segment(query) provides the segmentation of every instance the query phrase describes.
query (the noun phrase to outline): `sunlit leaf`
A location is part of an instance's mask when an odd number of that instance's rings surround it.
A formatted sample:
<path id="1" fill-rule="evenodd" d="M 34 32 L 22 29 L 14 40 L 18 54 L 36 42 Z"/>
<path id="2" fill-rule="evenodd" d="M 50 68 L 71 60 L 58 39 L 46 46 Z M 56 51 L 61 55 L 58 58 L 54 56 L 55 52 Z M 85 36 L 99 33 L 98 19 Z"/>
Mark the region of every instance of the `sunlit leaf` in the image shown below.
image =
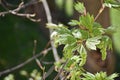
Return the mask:
<path id="1" fill-rule="evenodd" d="M 104 0 L 104 5 L 110 8 L 120 9 L 120 1 L 118 0 Z"/>
<path id="2" fill-rule="evenodd" d="M 72 26 L 75 26 L 80 24 L 80 22 L 76 20 L 71 20 L 68 24 Z"/>
<path id="3" fill-rule="evenodd" d="M 52 29 L 56 29 L 58 25 L 57 25 L 53 23 L 48 23 L 47 22 L 46 27 Z"/>
<path id="4" fill-rule="evenodd" d="M 85 10 L 85 8 L 83 3 L 78 2 L 75 4 L 75 8 L 78 12 L 83 14 Z"/>
<path id="5" fill-rule="evenodd" d="M 109 76 L 108 77 L 109 80 L 115 80 L 113 79 L 119 76 L 117 73 L 114 73 Z"/>
<path id="6" fill-rule="evenodd" d="M 79 29 L 74 29 L 72 32 L 72 33 L 74 37 L 79 39 L 82 38 L 82 35 Z"/>
<path id="7" fill-rule="evenodd" d="M 81 59 L 80 64 L 79 62 L 79 66 L 83 66 L 86 62 L 87 54 L 87 52 L 84 46 L 82 45 L 80 46 L 78 46 L 77 51 L 79 52 Z"/>
<path id="8" fill-rule="evenodd" d="M 99 36 L 97 37 L 90 38 L 86 40 L 86 47 L 91 50 L 96 50 L 96 45 L 100 44 L 100 40 L 98 40 L 102 38 Z"/>
<path id="9" fill-rule="evenodd" d="M 59 35 L 59 37 L 55 40 L 55 44 L 61 45 L 64 44 L 70 44 L 76 42 L 76 40 L 72 35 L 66 34 L 62 34 L 64 35 Z"/>

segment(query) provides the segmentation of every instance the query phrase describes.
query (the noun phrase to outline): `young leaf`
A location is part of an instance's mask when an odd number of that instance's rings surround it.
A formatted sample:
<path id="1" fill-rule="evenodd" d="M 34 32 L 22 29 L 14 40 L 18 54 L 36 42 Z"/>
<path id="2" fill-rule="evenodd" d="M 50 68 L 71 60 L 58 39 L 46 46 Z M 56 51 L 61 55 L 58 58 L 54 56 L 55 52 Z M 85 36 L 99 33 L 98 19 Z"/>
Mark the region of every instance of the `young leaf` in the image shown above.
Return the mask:
<path id="1" fill-rule="evenodd" d="M 78 39 L 82 38 L 82 35 L 79 29 L 76 29 L 72 30 L 72 33 L 74 37 Z"/>
<path id="2" fill-rule="evenodd" d="M 80 25 L 80 22 L 76 20 L 71 20 L 68 24 L 72 26 Z"/>
<path id="3" fill-rule="evenodd" d="M 75 5 L 75 11 L 76 9 L 79 13 L 83 14 L 85 12 L 85 8 L 83 4 L 84 3 L 77 2 Z"/>
<path id="4" fill-rule="evenodd" d="M 75 61 L 74 62 L 78 63 L 80 61 L 80 57 L 76 55 L 74 56 L 70 59 Z"/>
<path id="5" fill-rule="evenodd" d="M 79 45 L 81 46 L 78 46 L 77 51 L 79 52 L 81 59 L 81 60 L 79 64 L 79 66 L 83 66 L 86 62 L 87 54 L 87 52 L 84 46 L 83 45 Z"/>
<path id="6" fill-rule="evenodd" d="M 95 75 L 89 72 L 86 73 L 82 75 L 85 76 L 81 79 L 84 80 L 95 80 Z"/>
<path id="7" fill-rule="evenodd" d="M 107 51 L 107 50 L 111 50 L 112 48 L 112 43 L 111 39 L 107 36 L 103 36 L 101 40 L 101 43 L 98 45 L 96 46 L 99 48 L 101 53 L 102 53 L 102 60 L 105 60 L 106 59 Z"/>
<path id="8" fill-rule="evenodd" d="M 76 47 L 77 44 L 75 42 L 71 44 L 66 44 L 63 50 L 64 54 L 65 59 L 66 58 L 69 58 L 73 56 L 73 52 L 74 50 L 75 52 L 74 47 Z"/>
<path id="9" fill-rule="evenodd" d="M 107 51 L 106 53 L 107 49 L 105 48 L 103 48 L 100 50 L 102 54 L 102 60 L 105 60 L 107 55 Z"/>
<path id="10" fill-rule="evenodd" d="M 94 17 L 93 16 L 89 16 L 91 15 L 87 13 L 85 16 L 83 14 L 80 18 L 80 24 L 90 31 L 91 32 L 92 32 L 94 21 Z"/>
<path id="11" fill-rule="evenodd" d="M 91 50 L 96 50 L 96 45 L 100 44 L 100 40 L 98 40 L 102 38 L 99 36 L 97 37 L 90 38 L 86 40 L 86 47 Z"/>
<path id="12" fill-rule="evenodd" d="M 118 77 L 118 74 L 116 73 L 111 74 L 109 77 L 108 75 L 108 80 L 114 80 L 114 78 Z"/>
<path id="13" fill-rule="evenodd" d="M 104 0 L 104 5 L 110 8 L 120 9 L 120 4 L 119 0 Z"/>
<path id="14" fill-rule="evenodd" d="M 76 40 L 72 35 L 68 34 L 61 34 L 63 35 L 59 35 L 59 37 L 55 39 L 55 44 L 61 45 L 64 44 L 70 44 L 76 42 Z"/>
<path id="15" fill-rule="evenodd" d="M 55 29 L 59 26 L 58 25 L 51 23 L 47 23 L 46 26 L 47 28 L 51 29 Z"/>
<path id="16" fill-rule="evenodd" d="M 55 31 L 53 31 L 50 37 L 52 38 L 50 39 L 55 39 L 58 35 L 59 34 Z"/>

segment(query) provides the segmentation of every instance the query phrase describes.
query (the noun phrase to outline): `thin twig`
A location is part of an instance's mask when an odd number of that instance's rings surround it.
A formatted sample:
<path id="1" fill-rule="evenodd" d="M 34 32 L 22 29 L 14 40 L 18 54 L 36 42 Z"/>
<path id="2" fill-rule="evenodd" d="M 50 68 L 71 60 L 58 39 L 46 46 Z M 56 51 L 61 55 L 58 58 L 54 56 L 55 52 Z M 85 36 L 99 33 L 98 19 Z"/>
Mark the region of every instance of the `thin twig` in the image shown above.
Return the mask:
<path id="1" fill-rule="evenodd" d="M 51 43 L 50 39 L 47 43 L 47 46 L 46 44 L 45 49 L 49 47 Z"/>
<path id="2" fill-rule="evenodd" d="M 21 2 L 17 8 L 12 10 L 8 10 L 7 8 L 7 11 L 1 12 L 0 11 L 0 16 L 5 16 L 7 14 L 12 14 L 18 16 L 25 17 L 30 20 L 34 22 L 40 22 L 40 19 L 37 19 L 37 20 L 32 17 L 35 17 L 35 14 L 31 14 L 19 13 L 20 10 L 26 7 L 27 6 L 23 3 L 25 2 Z M 28 5 L 28 4 L 27 3 L 27 5 Z"/>
<path id="3" fill-rule="evenodd" d="M 46 72 L 45 77 L 46 78 L 52 73 L 54 69 L 54 64 L 51 68 L 50 66 L 50 69 Z"/>
<path id="4" fill-rule="evenodd" d="M 48 23 L 52 23 L 52 19 L 51 15 L 50 10 L 49 8 L 46 0 L 42 0 L 43 5 L 46 13 Z M 51 41 L 52 50 L 53 52 L 55 61 L 59 61 L 60 60 L 58 54 L 57 50 L 54 45 L 52 39 Z M 53 31 L 49 29 L 50 35 L 52 32 Z"/>
<path id="5" fill-rule="evenodd" d="M 35 60 L 40 69 L 43 71 L 43 78 L 42 76 L 43 80 L 45 80 L 45 69 L 40 62 L 39 59 L 35 58 Z M 34 56 L 36 52 L 37 40 L 34 40 L 34 45 L 33 52 L 33 56 Z"/>
<path id="6" fill-rule="evenodd" d="M 37 43 L 37 40 L 34 40 L 34 45 L 33 52 L 33 56 L 35 56 Z M 37 64 L 40 68 L 41 69 L 43 70 L 43 68 L 40 62 L 36 57 L 35 60 Z"/>
<path id="7" fill-rule="evenodd" d="M 41 0 L 43 4 L 45 11 L 48 23 L 52 23 L 52 18 L 49 7 L 48 6 L 47 1 L 45 0 Z M 54 45 L 54 42 L 50 39 L 51 40 L 51 44 L 54 57 L 54 58 L 56 62 L 60 60 L 57 50 Z M 50 36 L 52 34 L 52 30 L 50 28 L 49 30 Z M 62 77 L 63 76 L 59 75 L 60 79 L 62 79 Z"/>
<path id="8" fill-rule="evenodd" d="M 102 5 L 102 6 L 99 11 L 97 15 L 94 20 L 95 22 L 97 19 L 103 11 L 104 11 L 105 7 L 102 2 L 104 1 L 101 1 Z"/>
<path id="9" fill-rule="evenodd" d="M 38 54 L 37 54 L 34 56 L 28 59 L 22 63 L 16 66 L 9 69 L 7 69 L 3 71 L 0 72 L 0 76 L 4 75 L 5 74 L 9 73 L 18 69 L 24 66 L 35 59 L 43 54 L 49 53 L 47 52 L 51 50 L 51 48 L 47 48 L 49 49 L 46 49 L 42 51 Z"/>
<path id="10" fill-rule="evenodd" d="M 41 61 L 41 63 L 47 65 L 54 64 L 54 62 L 53 61 L 49 62 L 45 61 Z"/>
<path id="11" fill-rule="evenodd" d="M 64 63 L 62 67 L 59 71 L 55 78 L 54 79 L 54 80 L 58 80 L 59 74 L 60 76 L 64 68 L 68 62 L 68 58 L 65 63 Z"/>

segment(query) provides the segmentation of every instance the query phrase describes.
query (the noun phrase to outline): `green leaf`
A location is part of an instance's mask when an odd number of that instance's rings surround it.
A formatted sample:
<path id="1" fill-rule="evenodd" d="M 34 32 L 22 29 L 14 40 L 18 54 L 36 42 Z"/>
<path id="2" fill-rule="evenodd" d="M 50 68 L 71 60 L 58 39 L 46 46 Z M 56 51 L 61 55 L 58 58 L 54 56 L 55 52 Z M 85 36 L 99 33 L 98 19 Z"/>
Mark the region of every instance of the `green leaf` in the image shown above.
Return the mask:
<path id="1" fill-rule="evenodd" d="M 76 8 L 74 9 L 78 11 L 78 12 L 83 14 L 85 12 L 85 8 L 83 3 L 77 2 L 74 7 Z"/>
<path id="2" fill-rule="evenodd" d="M 119 76 L 117 73 L 115 73 L 111 74 L 109 77 L 108 75 L 108 80 L 115 80 L 113 79 Z"/>
<path id="3" fill-rule="evenodd" d="M 69 73 L 71 73 L 71 77 L 70 80 L 81 80 L 80 77 L 81 74 L 80 71 L 74 70 Z"/>
<path id="4" fill-rule="evenodd" d="M 98 39 L 101 39 L 101 36 L 96 36 L 98 37 L 88 38 L 86 41 L 86 47 L 91 50 L 96 50 L 96 45 L 100 44 L 100 40 Z"/>
<path id="5" fill-rule="evenodd" d="M 80 57 L 76 55 L 74 56 L 70 59 L 75 61 L 74 62 L 78 63 L 80 61 Z"/>
<path id="6" fill-rule="evenodd" d="M 62 24 L 58 24 L 58 25 L 51 23 L 47 23 L 46 26 L 47 24 L 47 28 L 52 29 L 54 30 L 52 31 L 55 31 L 59 34 L 65 34 L 66 33 L 71 34 L 71 32 L 67 27 Z"/>
<path id="7" fill-rule="evenodd" d="M 52 38 L 50 39 L 55 39 L 58 35 L 59 34 L 55 31 L 53 31 L 50 37 Z"/>
<path id="8" fill-rule="evenodd" d="M 99 72 L 98 74 L 98 72 L 95 74 L 93 74 L 88 72 L 83 74 L 84 78 L 83 76 L 82 80 L 115 80 L 113 79 L 119 75 L 117 74 L 113 74 L 109 76 L 107 76 L 106 72 Z"/>
<path id="9" fill-rule="evenodd" d="M 87 52 L 84 46 L 82 45 L 80 46 L 78 46 L 77 51 L 79 52 L 81 59 L 80 64 L 79 62 L 79 66 L 83 66 L 86 62 L 87 54 Z"/>
<path id="10" fill-rule="evenodd" d="M 107 50 L 111 50 L 112 48 L 112 40 L 107 36 L 103 36 L 101 40 L 101 43 L 98 45 L 97 46 L 100 50 L 100 51 L 102 54 L 102 60 L 105 60 L 106 59 L 107 51 Z"/>
<path id="11" fill-rule="evenodd" d="M 82 35 L 79 29 L 76 29 L 72 30 L 72 33 L 74 37 L 78 39 L 82 38 Z"/>
<path id="12" fill-rule="evenodd" d="M 84 78 L 81 79 L 83 80 L 95 80 L 95 75 L 89 72 L 85 73 L 87 74 L 83 74 Z"/>
<path id="13" fill-rule="evenodd" d="M 93 27 L 97 28 L 95 27 L 99 28 L 102 28 L 101 24 L 100 24 L 96 22 L 94 22 Z"/>
<path id="14" fill-rule="evenodd" d="M 92 34 L 94 36 L 99 36 L 105 33 L 104 30 L 104 29 L 99 23 L 95 22 L 94 22 Z"/>
<path id="15" fill-rule="evenodd" d="M 53 23 L 47 23 L 46 26 L 47 28 L 51 29 L 55 29 L 59 26 Z"/>
<path id="16" fill-rule="evenodd" d="M 120 4 L 119 0 L 104 0 L 104 5 L 110 8 L 120 9 L 118 8 L 120 8 Z"/>
<path id="17" fill-rule="evenodd" d="M 107 76 L 106 72 L 100 72 L 95 74 L 95 79 L 98 80 L 107 80 Z"/>
<path id="18" fill-rule="evenodd" d="M 106 48 L 103 48 L 100 50 L 102 54 L 102 60 L 105 60 L 107 55 L 107 54 L 106 50 L 107 52 Z"/>
<path id="19" fill-rule="evenodd" d="M 103 33 L 104 35 L 104 31 L 103 30 L 105 29 L 101 28 L 94 27 L 93 30 L 92 35 L 94 36 L 92 37 L 98 36 L 102 36 Z"/>
<path id="20" fill-rule="evenodd" d="M 94 21 L 94 17 L 93 16 L 89 16 L 91 15 L 87 13 L 85 16 L 83 14 L 80 18 L 80 24 L 90 31 L 91 32 L 92 32 Z"/>
<path id="21" fill-rule="evenodd" d="M 80 30 L 80 31 L 82 35 L 82 39 L 88 39 L 89 37 L 89 32 L 85 30 Z"/>
<path id="22" fill-rule="evenodd" d="M 74 47 L 76 47 L 77 44 L 75 42 L 71 44 L 67 44 L 64 46 L 63 53 L 64 51 L 64 56 L 65 58 L 69 58 L 73 56 L 73 52 L 74 50 L 75 52 Z"/>
<path id="23" fill-rule="evenodd" d="M 105 33 L 109 35 L 110 34 L 111 35 L 116 32 L 116 28 L 112 26 L 111 26 L 106 29 L 104 29 Z"/>
<path id="24" fill-rule="evenodd" d="M 62 24 L 59 24 L 57 28 L 54 30 L 56 31 L 60 34 L 71 34 L 71 32 L 67 27 Z"/>
<path id="25" fill-rule="evenodd" d="M 59 35 L 58 38 L 55 39 L 55 43 L 56 45 L 69 44 L 76 42 L 76 40 L 72 35 L 68 34 L 61 34 L 63 35 Z"/>
<path id="26" fill-rule="evenodd" d="M 76 20 L 71 20 L 68 24 L 72 26 L 80 25 L 80 22 Z"/>

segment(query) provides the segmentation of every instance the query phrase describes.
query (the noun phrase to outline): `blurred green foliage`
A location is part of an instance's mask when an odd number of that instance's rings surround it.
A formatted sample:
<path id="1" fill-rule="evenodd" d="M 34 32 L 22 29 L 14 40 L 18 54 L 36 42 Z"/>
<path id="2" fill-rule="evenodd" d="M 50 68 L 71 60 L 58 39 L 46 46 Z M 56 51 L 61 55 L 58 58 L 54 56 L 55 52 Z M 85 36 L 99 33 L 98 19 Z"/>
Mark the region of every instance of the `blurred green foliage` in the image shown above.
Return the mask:
<path id="1" fill-rule="evenodd" d="M 116 32 L 113 36 L 114 43 L 116 51 L 117 50 L 120 54 L 120 11 L 113 9 L 111 9 L 111 21 L 112 25 L 116 27 Z"/>
<path id="2" fill-rule="evenodd" d="M 112 25 L 116 28 L 116 31 L 113 35 L 113 39 L 115 51 L 116 57 L 116 70 L 114 71 L 119 72 L 120 72 L 120 61 L 119 63 L 120 57 L 120 11 L 119 10 L 111 9 L 111 21 Z"/>
<path id="3" fill-rule="evenodd" d="M 68 16 L 72 16 L 73 14 L 73 4 L 74 0 L 55 0 L 56 6 L 60 9 L 62 10 L 63 8 L 64 10 L 67 15 Z"/>

